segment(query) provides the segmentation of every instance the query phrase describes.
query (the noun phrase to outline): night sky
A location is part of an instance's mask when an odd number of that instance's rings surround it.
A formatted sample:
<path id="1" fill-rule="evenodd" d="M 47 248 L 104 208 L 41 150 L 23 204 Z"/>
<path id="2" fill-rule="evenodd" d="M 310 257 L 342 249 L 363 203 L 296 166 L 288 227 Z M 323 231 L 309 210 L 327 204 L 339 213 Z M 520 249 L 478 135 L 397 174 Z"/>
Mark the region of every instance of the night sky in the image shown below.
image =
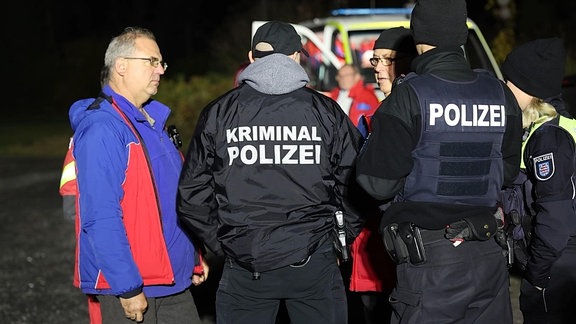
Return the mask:
<path id="1" fill-rule="evenodd" d="M 5 72 L 5 83 L 9 88 L 4 92 L 5 110 L 8 106 L 8 115 L 44 118 L 56 107 L 67 106 L 73 98 L 92 95 L 99 88 L 98 79 L 105 49 L 110 39 L 126 26 L 135 25 L 150 28 L 156 35 L 165 60 L 170 64 L 171 70 L 187 75 L 211 72 L 232 73 L 239 64 L 245 60 L 250 43 L 250 25 L 251 20 L 274 19 L 296 22 L 327 15 L 330 9 L 341 7 L 399 7 L 404 2 L 400 0 L 341 1 L 337 0 L 254 0 L 218 1 L 196 0 L 192 1 L 174 0 L 118 0 L 82 1 L 35 0 L 10 3 L 11 10 L 4 10 L 2 20 L 3 59 Z M 535 35 L 525 31 L 535 30 L 559 33 L 560 23 L 567 21 L 576 21 L 576 2 L 556 0 L 515 0 L 520 3 L 518 11 L 525 19 L 517 23 L 518 36 Z M 499 27 L 492 14 L 484 10 L 487 0 L 468 0 L 468 15 L 480 25 L 488 39 Z M 574 38 L 576 33 L 565 35 Z M 30 114 L 30 110 L 38 113 Z"/>
<path id="2" fill-rule="evenodd" d="M 46 118 L 55 106 L 69 105 L 72 98 L 92 95 L 99 87 L 98 80 L 106 47 L 111 38 L 127 26 L 140 26 L 149 28 L 155 33 L 164 58 L 171 65 L 171 71 L 178 71 L 186 76 L 211 72 L 232 73 L 245 58 L 250 44 L 250 21 L 257 19 L 281 19 L 296 21 L 295 17 L 311 19 L 315 12 L 329 12 L 321 8 L 326 6 L 311 4 L 306 0 L 291 1 L 267 0 L 208 1 L 204 0 L 185 1 L 181 0 L 136 0 L 130 1 L 120 0 L 80 1 L 36 0 L 13 3 L 14 11 L 4 10 L 1 29 L 6 45 L 2 54 L 8 72 L 9 96 L 5 97 L 12 115 L 22 115 L 26 118 Z M 45 113 L 30 115 L 29 109 Z M 334 1 L 315 1 L 319 3 L 331 3 Z"/>

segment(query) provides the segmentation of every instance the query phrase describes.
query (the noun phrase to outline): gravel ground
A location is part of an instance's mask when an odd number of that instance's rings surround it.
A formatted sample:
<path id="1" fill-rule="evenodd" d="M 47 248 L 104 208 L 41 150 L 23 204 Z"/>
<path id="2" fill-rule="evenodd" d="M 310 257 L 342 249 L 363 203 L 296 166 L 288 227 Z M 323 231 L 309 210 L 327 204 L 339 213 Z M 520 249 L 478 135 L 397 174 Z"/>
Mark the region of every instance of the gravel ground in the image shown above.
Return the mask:
<path id="1" fill-rule="evenodd" d="M 72 284 L 74 256 L 74 223 L 65 220 L 62 214 L 61 201 L 58 191 L 62 159 L 32 159 L 0 158 L 0 230 L 0 324 L 89 324 L 85 296 Z M 209 281 L 194 290 L 199 310 L 205 324 L 213 323 L 213 305 L 214 293 L 219 274 L 218 266 L 214 266 Z"/>
<path id="2" fill-rule="evenodd" d="M 73 284 L 74 229 L 72 223 L 65 220 L 62 215 L 61 204 L 58 188 L 62 159 L 30 159 L 0 158 L 0 231 L 0 323 L 15 324 L 89 324 L 85 298 Z M 219 275 L 219 266 L 213 266 L 209 280 L 204 284 L 193 291 L 201 315 L 205 324 L 213 323 L 213 298 Z M 519 280 L 514 274 L 511 281 L 512 300 L 514 308 L 515 323 L 523 323 L 517 304 Z"/>
<path id="3" fill-rule="evenodd" d="M 58 194 L 59 171 L 62 161 L 41 159 L 28 160 L 12 159 L 0 159 L 0 220 L 2 225 L 0 231 L 0 318 L 3 323 L 23 324 L 28 323 L 88 323 L 84 297 L 72 284 L 72 274 L 74 250 L 73 224 L 64 220 L 61 208 L 61 200 Z"/>

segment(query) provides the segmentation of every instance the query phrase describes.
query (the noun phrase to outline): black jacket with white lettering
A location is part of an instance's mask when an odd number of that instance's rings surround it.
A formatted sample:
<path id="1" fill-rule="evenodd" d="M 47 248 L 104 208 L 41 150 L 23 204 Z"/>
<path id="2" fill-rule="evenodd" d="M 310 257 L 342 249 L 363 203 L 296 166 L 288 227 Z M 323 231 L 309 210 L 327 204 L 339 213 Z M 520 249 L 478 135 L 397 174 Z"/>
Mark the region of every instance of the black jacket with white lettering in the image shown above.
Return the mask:
<path id="1" fill-rule="evenodd" d="M 407 82 L 396 85 L 390 95 L 383 101 L 372 119 L 372 131 L 361 151 L 357 165 L 358 182 L 369 194 L 378 199 L 388 199 L 402 193 L 407 177 L 413 181 L 429 181 L 420 175 L 414 174 L 415 152 L 422 135 L 422 123 L 421 104 L 412 85 Z M 496 204 L 487 207 L 485 197 L 479 197 L 477 205 L 472 199 L 467 199 L 465 203 L 456 201 L 452 203 L 445 199 L 426 201 L 418 200 L 392 204 L 384 215 L 383 224 L 395 222 L 411 221 L 424 228 L 439 229 L 466 216 L 485 215 L 494 211 Z M 438 79 L 459 84 L 474 82 L 478 77 L 477 73 L 471 70 L 459 48 L 451 49 L 435 48 L 420 55 L 413 62 L 413 70 L 420 76 L 431 74 Z M 501 147 L 503 179 L 495 179 L 502 185 L 511 184 L 519 171 L 522 131 L 521 111 L 513 95 L 506 86 L 502 84 L 505 98 L 505 127 Z M 454 103 L 456 108 L 468 98 L 449 97 L 455 94 L 449 87 L 440 89 L 433 95 L 445 98 L 444 103 Z M 445 143 L 463 141 L 456 133 L 451 138 L 445 139 Z M 488 95 L 484 101 L 481 93 L 474 95 L 480 102 L 486 102 L 494 96 Z M 447 174 L 454 170 L 449 163 L 443 163 L 448 169 L 441 171 Z M 455 115 L 451 115 L 445 118 L 451 119 Z M 474 152 L 468 152 L 469 156 L 473 156 Z M 418 184 L 410 183 L 411 188 Z M 491 187 L 493 191 L 500 188 Z M 460 182 L 464 179 L 460 174 Z M 458 91 L 458 85 L 453 90 Z"/>
<path id="2" fill-rule="evenodd" d="M 346 198 L 349 181 L 353 179 L 354 164 L 363 137 L 335 101 L 305 86 L 308 78 L 301 66 L 286 55 L 272 54 L 250 64 L 240 75 L 241 85 L 213 101 L 201 113 L 186 158 L 179 185 L 178 207 L 182 223 L 211 250 L 219 255 L 223 254 L 251 267 L 253 271 L 263 272 L 298 262 L 310 255 L 319 244 L 332 238 L 334 212 L 339 209 L 345 211 L 349 243 L 356 237 L 364 223 Z"/>

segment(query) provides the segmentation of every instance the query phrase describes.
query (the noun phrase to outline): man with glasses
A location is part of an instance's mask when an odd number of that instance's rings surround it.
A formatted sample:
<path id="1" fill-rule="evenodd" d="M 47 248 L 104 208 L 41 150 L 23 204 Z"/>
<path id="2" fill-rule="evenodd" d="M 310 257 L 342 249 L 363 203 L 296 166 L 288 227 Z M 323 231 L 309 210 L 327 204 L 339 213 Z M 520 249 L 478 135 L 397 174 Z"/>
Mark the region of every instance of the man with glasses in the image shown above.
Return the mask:
<path id="1" fill-rule="evenodd" d="M 379 86 L 385 97 L 389 96 L 392 89 L 393 82 L 399 77 L 403 76 L 409 73 L 412 59 L 417 56 L 416 49 L 412 36 L 410 34 L 410 30 L 403 27 L 397 27 L 383 30 L 374 43 L 373 51 L 373 55 L 369 62 L 374 67 L 375 79 Z"/>
<path id="2" fill-rule="evenodd" d="M 162 66 L 163 70 L 166 71 L 168 67 L 167 63 L 165 61 L 161 61 L 159 58 L 153 57 L 144 58 L 142 57 L 124 57 L 124 59 L 135 60 L 141 60 L 148 61 L 152 67 L 153 66 L 155 68 L 159 66 Z"/>
<path id="3" fill-rule="evenodd" d="M 208 269 L 197 249 L 178 224 L 176 212 L 176 194 L 183 158 L 166 131 L 165 123 L 170 113 L 170 108 L 150 98 L 157 93 L 161 78 L 167 68 L 153 33 L 144 28 L 128 27 L 110 42 L 105 54 L 102 75 L 102 90 L 97 98 L 79 100 L 72 105 L 69 114 L 74 134 L 71 148 L 75 163 L 76 197 L 76 233 L 77 239 L 74 284 L 100 304 L 102 323 L 183 323 L 198 324 L 200 320 L 190 288 L 207 280 Z"/>

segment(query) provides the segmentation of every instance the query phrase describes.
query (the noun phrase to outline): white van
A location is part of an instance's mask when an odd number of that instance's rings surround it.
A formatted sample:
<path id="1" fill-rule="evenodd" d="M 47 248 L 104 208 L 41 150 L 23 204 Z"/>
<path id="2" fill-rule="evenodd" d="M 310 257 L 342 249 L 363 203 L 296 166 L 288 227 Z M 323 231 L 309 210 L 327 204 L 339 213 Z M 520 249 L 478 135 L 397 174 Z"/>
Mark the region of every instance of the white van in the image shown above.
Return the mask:
<path id="1" fill-rule="evenodd" d="M 401 26 L 410 29 L 410 15 L 413 8 L 378 8 L 376 9 L 339 9 L 332 12 L 330 17 L 318 18 L 293 25 L 302 38 L 304 48 L 308 51 L 311 57 L 301 56 L 301 63 L 310 76 L 310 86 L 319 91 L 329 91 L 337 85 L 335 78 L 338 69 L 345 63 L 351 63 L 359 66 L 366 83 L 373 83 L 379 98 L 384 97 L 375 82 L 373 69 L 368 60 L 372 55 L 372 50 L 374 42 L 382 30 Z M 484 37 L 478 27 L 472 20 L 468 19 L 469 34 L 467 44 L 462 48 L 472 68 L 482 68 L 491 72 L 498 78 L 502 79 L 502 74 Z M 252 25 L 252 36 L 260 25 L 266 21 L 254 21 Z"/>

